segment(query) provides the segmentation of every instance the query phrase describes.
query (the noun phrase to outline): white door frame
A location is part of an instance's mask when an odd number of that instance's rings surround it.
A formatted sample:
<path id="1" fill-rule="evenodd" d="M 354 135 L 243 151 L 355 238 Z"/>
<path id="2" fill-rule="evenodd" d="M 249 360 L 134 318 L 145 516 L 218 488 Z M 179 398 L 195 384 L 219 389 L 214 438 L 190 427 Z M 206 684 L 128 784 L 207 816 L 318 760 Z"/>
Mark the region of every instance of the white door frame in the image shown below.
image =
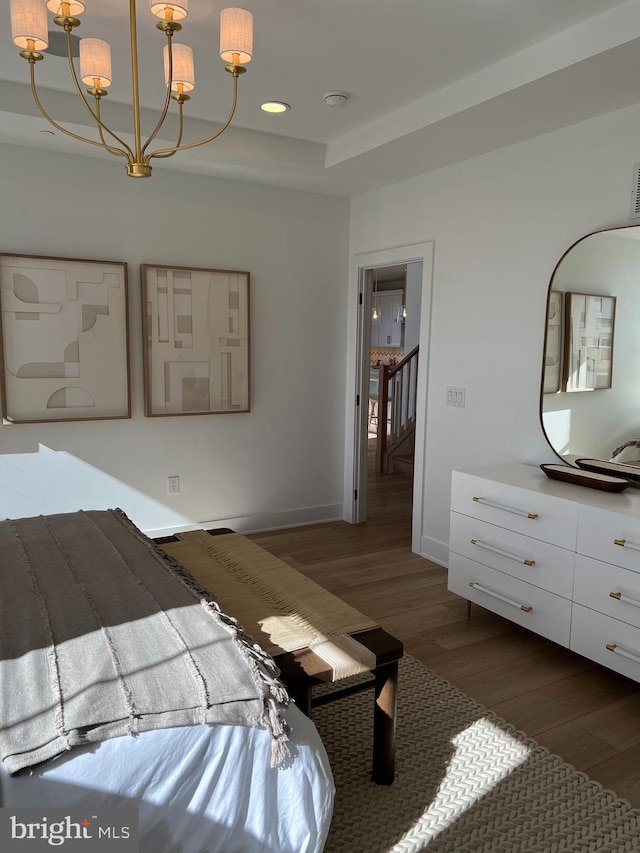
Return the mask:
<path id="1" fill-rule="evenodd" d="M 434 246 L 433 241 L 352 255 L 349 286 L 346 423 L 344 494 L 344 520 L 353 523 L 364 521 L 366 516 L 367 449 L 364 439 L 367 426 L 369 375 L 370 315 L 371 299 L 370 288 L 365 287 L 366 271 L 378 267 L 421 261 L 423 266 L 420 336 L 420 350 L 417 383 L 412 540 L 412 550 L 419 553 L 422 534 L 427 398 Z"/>

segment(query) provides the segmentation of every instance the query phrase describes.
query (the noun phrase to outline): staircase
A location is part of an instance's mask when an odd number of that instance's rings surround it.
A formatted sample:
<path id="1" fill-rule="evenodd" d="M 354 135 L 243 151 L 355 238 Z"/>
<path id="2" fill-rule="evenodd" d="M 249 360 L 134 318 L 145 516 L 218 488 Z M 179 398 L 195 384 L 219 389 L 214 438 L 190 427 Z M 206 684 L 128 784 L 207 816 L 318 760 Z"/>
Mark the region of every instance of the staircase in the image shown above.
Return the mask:
<path id="1" fill-rule="evenodd" d="M 393 468 L 393 473 L 405 477 L 413 478 L 414 466 L 414 453 L 408 453 L 406 454 L 396 454 L 391 457 Z"/>
<path id="2" fill-rule="evenodd" d="M 391 471 L 408 476 L 413 476 L 413 440 L 415 429 L 418 357 L 419 347 L 416 347 L 395 366 L 384 365 L 381 371 L 378 386 L 378 423 L 376 453 L 376 472 L 387 473 Z"/>

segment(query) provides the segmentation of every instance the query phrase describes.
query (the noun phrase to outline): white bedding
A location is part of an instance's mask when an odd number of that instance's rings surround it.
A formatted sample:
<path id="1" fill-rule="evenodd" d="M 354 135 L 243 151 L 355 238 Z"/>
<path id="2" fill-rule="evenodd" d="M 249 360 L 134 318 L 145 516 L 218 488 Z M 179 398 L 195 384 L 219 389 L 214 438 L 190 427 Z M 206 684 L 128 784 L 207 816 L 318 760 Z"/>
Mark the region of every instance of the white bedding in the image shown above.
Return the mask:
<path id="1" fill-rule="evenodd" d="M 0 807 L 109 807 L 138 806 L 141 853 L 317 853 L 324 847 L 332 813 L 334 788 L 327 755 L 313 723 L 293 705 L 284 713 L 291 728 L 292 759 L 282 768 L 270 768 L 271 737 L 266 730 L 239 726 L 195 726 L 147 731 L 135 737 L 119 737 L 71 750 L 68 755 L 35 769 L 32 775 L 9 776 L 4 765 L 0 762 Z"/>

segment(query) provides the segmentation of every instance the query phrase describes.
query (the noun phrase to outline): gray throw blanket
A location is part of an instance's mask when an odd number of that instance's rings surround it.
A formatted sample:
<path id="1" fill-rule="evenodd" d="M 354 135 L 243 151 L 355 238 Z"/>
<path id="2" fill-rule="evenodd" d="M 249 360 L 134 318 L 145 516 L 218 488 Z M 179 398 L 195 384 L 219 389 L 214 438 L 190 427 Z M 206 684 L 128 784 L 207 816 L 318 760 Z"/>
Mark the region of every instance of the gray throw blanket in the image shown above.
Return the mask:
<path id="1" fill-rule="evenodd" d="M 139 531 L 120 509 L 43 516 L 0 522 L 0 758 L 12 774 L 58 756 L 73 746 L 153 729 L 196 724 L 237 724 L 267 728 L 273 737 L 272 764 L 278 764 L 288 755 L 286 726 L 279 712 L 288 701 L 275 664 L 179 565 Z"/>

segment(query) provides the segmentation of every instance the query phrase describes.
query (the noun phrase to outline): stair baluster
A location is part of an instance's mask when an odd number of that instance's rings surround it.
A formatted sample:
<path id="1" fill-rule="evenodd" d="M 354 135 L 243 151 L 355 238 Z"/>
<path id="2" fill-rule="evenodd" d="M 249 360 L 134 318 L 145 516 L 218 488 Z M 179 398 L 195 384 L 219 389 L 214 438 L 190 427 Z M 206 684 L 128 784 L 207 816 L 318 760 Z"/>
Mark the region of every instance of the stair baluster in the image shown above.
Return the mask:
<path id="1" fill-rule="evenodd" d="M 380 473 L 389 473 L 389 461 L 393 454 L 415 431 L 416 402 L 417 392 L 417 372 L 419 347 L 415 347 L 397 366 L 382 365 L 378 387 L 378 426 L 376 450 L 376 471 Z"/>

